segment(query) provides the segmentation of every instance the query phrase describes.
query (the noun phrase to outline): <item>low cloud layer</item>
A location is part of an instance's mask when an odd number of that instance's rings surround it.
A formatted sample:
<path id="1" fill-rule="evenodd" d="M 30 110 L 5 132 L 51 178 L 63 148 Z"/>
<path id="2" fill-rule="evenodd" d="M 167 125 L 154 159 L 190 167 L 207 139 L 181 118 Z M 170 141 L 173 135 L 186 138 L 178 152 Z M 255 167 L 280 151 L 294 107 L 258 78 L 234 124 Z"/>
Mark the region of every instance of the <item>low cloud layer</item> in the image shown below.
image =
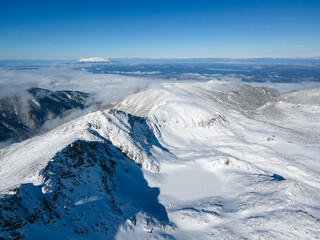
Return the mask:
<path id="1" fill-rule="evenodd" d="M 23 67 L 14 65 L 0 67 L 0 99 L 14 95 L 17 98 L 10 98 L 6 101 L 13 99 L 17 99 L 26 116 L 29 112 L 29 101 L 32 97 L 26 90 L 33 87 L 38 87 L 54 91 L 57 90 L 72 90 L 85 92 L 90 94 L 89 107 L 82 110 L 76 109 L 70 110 L 53 119 L 46 121 L 36 134 L 42 134 L 62 124 L 89 112 L 92 108 L 97 108 L 104 104 L 115 101 L 119 99 L 151 84 L 151 80 L 145 78 L 141 78 L 129 76 L 122 76 L 118 74 L 93 74 L 84 69 L 74 69 L 80 65 L 75 64 L 45 64 L 34 67 Z M 0 142 L 0 149 L 12 143 L 13 141 L 9 140 L 4 142 Z"/>
<path id="2" fill-rule="evenodd" d="M 138 70 L 139 74 L 135 74 L 131 71 L 120 71 L 115 74 L 93 73 L 89 72 L 85 69 L 86 65 L 80 65 L 76 63 L 52 63 L 48 64 L 35 64 L 27 66 L 20 65 L 0 66 L 0 98 L 15 94 L 21 96 L 25 95 L 25 90 L 31 87 L 38 87 L 53 90 L 77 90 L 92 94 L 99 101 L 106 103 L 111 102 L 134 92 L 139 88 L 159 84 L 162 82 L 179 81 L 199 81 L 222 80 L 231 82 L 236 85 L 249 80 L 248 76 L 233 73 L 227 74 L 215 74 L 183 73 L 168 77 L 147 71 L 142 73 Z M 268 82 L 250 82 L 250 84 L 257 86 L 266 86 L 276 88 L 279 92 L 283 93 L 294 90 L 302 90 L 320 87 L 320 82 L 312 81 L 302 81 L 298 83 Z"/>
<path id="3" fill-rule="evenodd" d="M 143 88 L 150 87 L 154 87 L 164 82 L 189 81 L 209 81 L 213 80 L 230 82 L 235 86 L 245 83 L 255 86 L 265 86 L 275 88 L 281 93 L 284 93 L 295 90 L 302 90 L 316 88 L 320 88 L 320 81 L 308 81 L 303 79 L 299 82 L 273 82 L 269 81 L 257 82 L 250 82 L 250 75 L 246 74 L 232 73 L 223 74 L 217 73 L 213 74 L 192 72 L 183 72 L 177 73 L 173 71 L 168 74 L 157 70 L 150 71 L 140 66 L 140 70 L 132 71 L 132 65 L 130 70 L 112 71 L 117 74 L 103 73 L 93 73 L 88 71 L 87 66 L 91 67 L 95 65 L 90 65 L 75 63 L 59 63 L 5 64 L 0 65 L 0 99 L 13 95 L 17 96 L 25 110 L 28 111 L 28 101 L 31 97 L 25 90 L 32 87 L 38 87 L 54 91 L 57 90 L 67 90 L 80 91 L 91 94 L 92 98 L 92 102 L 90 107 L 83 110 L 74 109 L 67 112 L 61 116 L 47 121 L 40 130 L 40 134 L 46 132 L 70 120 L 80 116 L 86 113 L 92 109 L 108 103 L 116 101 Z M 12 143 L 8 141 L 0 143 L 0 148 Z M 162 66 L 164 70 L 166 66 Z"/>
<path id="4" fill-rule="evenodd" d="M 25 90 L 31 87 L 38 87 L 53 90 L 73 90 L 82 91 L 93 95 L 99 101 L 106 102 L 114 101 L 128 94 L 133 93 L 136 89 L 150 84 L 150 79 L 127 76 L 123 76 L 115 74 L 93 74 L 86 71 L 85 69 L 75 70 L 73 64 L 50 64 L 48 65 L 43 65 L 35 69 L 20 69 L 1 67 L 0 70 L 0 99 L 13 94 L 20 95 L 25 94 Z"/>

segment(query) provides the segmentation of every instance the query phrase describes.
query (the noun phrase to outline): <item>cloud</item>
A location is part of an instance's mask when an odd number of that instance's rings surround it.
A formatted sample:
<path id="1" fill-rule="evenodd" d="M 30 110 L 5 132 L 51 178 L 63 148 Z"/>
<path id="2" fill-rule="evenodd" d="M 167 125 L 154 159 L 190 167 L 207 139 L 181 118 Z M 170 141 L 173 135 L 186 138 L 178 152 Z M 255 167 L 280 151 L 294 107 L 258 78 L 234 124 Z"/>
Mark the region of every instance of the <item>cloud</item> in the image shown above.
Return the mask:
<path id="1" fill-rule="evenodd" d="M 0 149 L 1 149 L 13 143 L 11 140 L 6 140 L 8 141 L 4 141 L 0 142 Z"/>
<path id="2" fill-rule="evenodd" d="M 13 94 L 21 96 L 25 94 L 25 90 L 31 87 L 38 87 L 53 90 L 75 90 L 85 92 L 93 95 L 97 101 L 104 103 L 111 102 L 123 97 L 134 92 L 138 88 L 151 84 L 152 80 L 142 77 L 125 76 L 117 74 L 95 74 L 88 72 L 84 69 L 76 70 L 75 67 L 80 65 L 66 64 L 59 63 L 61 64 L 54 64 L 42 65 L 35 69 L 20 69 L 0 67 L 0 99 Z"/>
<path id="3" fill-rule="evenodd" d="M 57 63 L 35 63 L 27 65 L 19 64 L 4 65 L 0 66 L 0 98 L 14 94 L 21 96 L 25 96 L 25 89 L 32 87 L 39 87 L 51 90 L 76 90 L 86 92 L 91 94 L 95 97 L 97 102 L 107 103 L 118 100 L 118 99 L 135 92 L 137 88 L 141 88 L 152 85 L 158 84 L 162 82 L 179 81 L 201 81 L 220 80 L 232 82 L 235 85 L 245 82 L 250 81 L 250 76 L 246 75 L 232 73 L 226 74 L 190 73 L 185 73 L 171 74 L 169 78 L 165 75 L 157 75 L 161 72 L 155 71 L 145 71 L 142 76 L 136 76 L 143 72 L 137 71 L 113 71 L 117 74 L 110 74 L 94 73 L 88 72 L 85 68 L 87 63 Z M 297 83 L 252 82 L 248 83 L 257 86 L 263 86 L 274 87 L 281 93 L 296 90 L 302 90 L 320 87 L 320 82 L 312 81 L 304 81 Z"/>
<path id="4" fill-rule="evenodd" d="M 42 134 L 47 132 L 66 122 L 70 121 L 84 115 L 88 113 L 97 106 L 93 105 L 92 105 L 87 108 L 83 109 L 72 109 L 67 111 L 62 115 L 52 119 L 46 121 L 40 129 L 38 134 Z"/>
<path id="5" fill-rule="evenodd" d="M 20 102 L 26 114 L 29 112 L 29 101 L 32 97 L 26 90 L 32 87 L 38 87 L 54 91 L 57 90 L 74 90 L 89 93 L 92 97 L 90 101 L 91 106 L 83 110 L 75 109 L 66 112 L 62 115 L 56 118 L 46 121 L 38 133 L 42 134 L 66 122 L 83 115 L 93 108 L 97 108 L 107 103 L 116 101 L 125 96 L 133 93 L 142 88 L 153 85 L 152 80 L 142 77 L 124 76 L 117 74 L 95 74 L 88 72 L 84 69 L 75 69 L 80 64 L 66 64 L 59 63 L 55 64 L 43 64 L 37 67 L 27 68 L 19 66 L 0 67 L 0 99 L 14 95 L 16 100 Z M 11 140 L 4 142 L 0 142 L 0 149 L 11 144 Z"/>
<path id="6" fill-rule="evenodd" d="M 320 82 L 312 81 L 304 81 L 291 83 L 277 82 L 250 82 L 250 76 L 241 74 L 231 73 L 226 74 L 192 73 L 177 73 L 173 72 L 169 75 L 163 74 L 159 71 L 113 71 L 118 74 L 91 73 L 86 70 L 87 63 L 67 63 L 58 62 L 54 63 L 39 63 L 0 65 L 0 99 L 15 94 L 23 106 L 25 111 L 28 111 L 28 101 L 31 97 L 25 90 L 32 87 L 38 87 L 48 89 L 53 91 L 58 90 L 74 90 L 85 92 L 91 94 L 93 98 L 90 109 L 81 110 L 76 109 L 69 111 L 57 118 L 47 121 L 40 130 L 41 134 L 63 123 L 87 113 L 91 108 L 97 108 L 105 104 L 116 101 L 128 95 L 136 92 L 140 89 L 144 89 L 148 87 L 158 87 L 162 82 L 189 81 L 209 81 L 213 80 L 230 82 L 236 87 L 241 84 L 245 83 L 257 86 L 265 86 L 275 88 L 281 93 L 285 93 L 294 90 L 302 90 L 316 88 L 320 88 Z M 1 143 L 0 148 L 6 145 L 10 144 L 10 142 Z"/>

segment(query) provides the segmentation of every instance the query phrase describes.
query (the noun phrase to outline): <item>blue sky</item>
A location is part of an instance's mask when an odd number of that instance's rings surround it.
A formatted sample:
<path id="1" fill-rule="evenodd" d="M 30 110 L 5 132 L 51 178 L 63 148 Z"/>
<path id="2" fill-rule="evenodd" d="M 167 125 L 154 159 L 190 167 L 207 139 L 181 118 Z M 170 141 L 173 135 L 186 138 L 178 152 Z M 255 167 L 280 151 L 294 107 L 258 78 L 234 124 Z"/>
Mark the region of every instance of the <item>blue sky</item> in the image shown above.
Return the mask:
<path id="1" fill-rule="evenodd" d="M 44 0 L 38 1 L 28 0 L 0 0 L 0 59 L 75 59 L 94 56 L 102 57 L 221 57 L 245 58 L 250 57 L 320 57 L 320 0 L 289 1 L 279 0 L 258 0 L 246 1 L 238 0 L 184 1 L 164 0 L 134 1 L 58 0 Z"/>

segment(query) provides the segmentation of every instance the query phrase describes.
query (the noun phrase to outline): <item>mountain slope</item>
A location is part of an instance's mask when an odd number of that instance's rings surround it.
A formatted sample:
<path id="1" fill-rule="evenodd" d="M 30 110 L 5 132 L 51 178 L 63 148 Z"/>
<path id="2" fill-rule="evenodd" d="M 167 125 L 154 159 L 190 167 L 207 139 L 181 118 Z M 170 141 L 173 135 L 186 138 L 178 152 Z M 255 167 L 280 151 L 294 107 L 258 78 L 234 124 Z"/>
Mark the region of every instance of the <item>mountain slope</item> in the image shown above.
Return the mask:
<path id="1" fill-rule="evenodd" d="M 43 124 L 48 120 L 53 119 L 69 110 L 77 108 L 82 109 L 85 107 L 88 101 L 89 95 L 85 93 L 76 91 L 57 91 L 53 92 L 45 89 L 37 88 L 32 88 L 27 90 L 26 95 L 22 98 L 16 95 L 2 99 L 0 99 L 0 141 L 8 141 L 15 142 L 24 140 L 35 135 Z"/>
<path id="2" fill-rule="evenodd" d="M 312 239 L 320 237 L 320 210 L 320 184 L 318 158 L 320 154 L 319 142 L 309 136 L 308 128 L 309 114 L 303 121 L 299 119 L 294 130 L 272 122 L 273 118 L 264 111 L 265 106 L 274 104 L 282 98 L 275 90 L 267 88 L 254 88 L 247 85 L 235 87 L 225 82 L 212 81 L 205 83 L 179 83 L 163 84 L 160 88 L 147 90 L 127 97 L 116 103 L 65 124 L 47 133 L 0 150 L 0 190 L 2 194 L 0 215 L 6 224 L 1 226 L 0 236 L 5 237 L 19 235 L 38 240 L 42 230 L 64 234 L 65 238 L 74 238 L 157 239 L 230 239 L 234 238 L 263 239 Z M 57 209 L 57 214 L 50 212 L 52 208 Z M 44 207 L 46 202 L 53 208 Z M 318 113 L 315 111 L 312 117 L 316 118 Z M 267 115 L 270 119 L 259 118 Z M 306 134 L 296 134 L 300 130 Z M 97 228 L 91 223 L 99 223 Z M 302 124 L 305 129 L 298 129 Z"/>
<path id="3" fill-rule="evenodd" d="M 15 238 L 38 239 L 42 238 L 57 239 L 86 236 L 101 239 L 113 239 L 120 226 L 129 228 L 143 217 L 147 221 L 141 223 L 147 231 L 157 231 L 161 233 L 162 229 L 171 229 L 165 209 L 157 200 L 159 190 L 148 186 L 138 165 L 132 163 L 122 152 L 107 141 L 101 142 L 89 142 L 78 140 L 57 153 L 54 157 L 40 173 L 40 177 L 43 178 L 43 184 L 36 186 L 32 184 L 24 184 L 15 190 L 15 194 L 7 195 L 0 200 L 1 210 L 0 215 L 2 235 L 3 239 Z"/>
<path id="4" fill-rule="evenodd" d="M 298 134 L 304 135 L 306 134 L 317 142 L 320 142 L 320 89 L 310 89 L 312 90 L 297 91 L 288 93 L 281 96 L 277 98 L 275 102 L 270 102 L 260 108 L 257 112 L 255 118 L 261 120 L 266 121 L 276 125 L 291 129 L 291 130 L 299 132 Z"/>

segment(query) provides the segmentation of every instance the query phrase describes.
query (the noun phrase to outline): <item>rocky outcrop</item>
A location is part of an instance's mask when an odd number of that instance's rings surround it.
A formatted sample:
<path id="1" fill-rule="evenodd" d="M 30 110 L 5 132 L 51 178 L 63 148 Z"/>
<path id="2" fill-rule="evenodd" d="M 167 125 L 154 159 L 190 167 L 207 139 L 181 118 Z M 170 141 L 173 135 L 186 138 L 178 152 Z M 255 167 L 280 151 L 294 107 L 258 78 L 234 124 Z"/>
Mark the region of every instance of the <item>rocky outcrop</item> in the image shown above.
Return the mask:
<path id="1" fill-rule="evenodd" d="M 12 195 L 5 195 L 0 198 L 0 239 L 42 238 L 49 234 L 57 239 L 73 237 L 77 238 L 82 235 L 87 236 L 103 236 L 107 239 L 113 239 L 121 225 L 121 231 L 133 231 L 137 225 L 143 228 L 145 233 L 156 232 L 170 232 L 173 227 L 169 222 L 166 210 L 158 201 L 159 190 L 155 188 L 150 188 L 144 178 L 140 167 L 131 160 L 109 141 L 102 142 L 90 142 L 78 140 L 59 152 L 55 156 L 40 173 L 40 177 L 43 178 L 43 184 L 36 186 L 32 184 L 24 184 L 17 188 L 11 190 Z"/>

